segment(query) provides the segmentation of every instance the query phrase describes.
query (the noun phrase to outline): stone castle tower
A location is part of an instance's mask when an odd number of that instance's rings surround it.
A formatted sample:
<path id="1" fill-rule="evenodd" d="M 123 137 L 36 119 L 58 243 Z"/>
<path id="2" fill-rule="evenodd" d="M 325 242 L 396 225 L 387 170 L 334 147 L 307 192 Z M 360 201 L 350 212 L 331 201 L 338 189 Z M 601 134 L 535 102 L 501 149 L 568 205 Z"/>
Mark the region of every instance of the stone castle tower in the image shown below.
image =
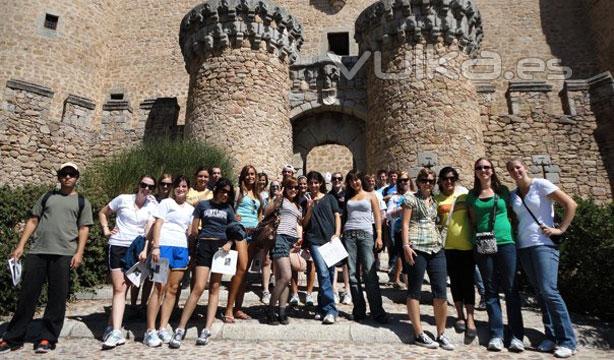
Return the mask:
<path id="1" fill-rule="evenodd" d="M 161 136 L 201 138 L 230 152 L 238 167 L 248 162 L 273 175 L 286 163 L 309 169 L 308 155 L 324 145 L 339 144 L 351 153 L 354 168 L 372 171 L 382 167 L 415 171 L 422 166 L 458 166 L 467 186 L 471 186 L 472 161 L 484 155 L 492 159 L 500 171 L 509 157 L 523 157 L 535 175 L 547 177 L 569 192 L 602 200 L 611 199 L 614 182 L 614 125 L 614 13 L 608 0 L 206 0 L 149 1 L 145 0 L 64 0 L 16 1 L 0 0 L 4 20 L 0 25 L 0 155 L 2 185 L 53 180 L 53 169 L 67 157 L 83 164 L 149 138 Z M 332 150 L 328 162 L 342 157 Z"/>

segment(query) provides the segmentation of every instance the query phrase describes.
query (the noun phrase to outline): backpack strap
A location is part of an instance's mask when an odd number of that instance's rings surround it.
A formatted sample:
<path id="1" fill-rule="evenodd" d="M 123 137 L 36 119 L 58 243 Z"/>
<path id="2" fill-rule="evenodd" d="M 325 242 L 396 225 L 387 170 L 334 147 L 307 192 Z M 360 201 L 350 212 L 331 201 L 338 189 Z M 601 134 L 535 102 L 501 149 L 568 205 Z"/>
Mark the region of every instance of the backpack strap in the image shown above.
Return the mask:
<path id="1" fill-rule="evenodd" d="M 56 190 L 50 190 L 52 191 L 48 191 L 43 197 L 41 203 L 42 209 L 41 216 L 42 218 L 42 216 L 46 210 L 46 206 L 47 202 L 51 195 L 55 194 Z"/>

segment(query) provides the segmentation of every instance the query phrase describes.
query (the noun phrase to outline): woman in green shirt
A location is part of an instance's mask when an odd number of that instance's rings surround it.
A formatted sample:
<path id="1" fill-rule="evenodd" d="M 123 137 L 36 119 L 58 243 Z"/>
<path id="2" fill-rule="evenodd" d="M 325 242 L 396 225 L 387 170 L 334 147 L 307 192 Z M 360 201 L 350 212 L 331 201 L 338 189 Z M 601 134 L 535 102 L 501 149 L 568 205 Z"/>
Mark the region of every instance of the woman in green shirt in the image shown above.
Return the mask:
<path id="1" fill-rule="evenodd" d="M 486 290 L 486 305 L 489 318 L 490 338 L 488 345 L 488 351 L 501 351 L 503 347 L 503 325 L 502 314 L 498 291 L 499 288 L 505 293 L 507 314 L 512 336 L 509 347 L 509 351 L 520 352 L 524 350 L 523 340 L 524 331 L 518 291 L 515 285 L 515 279 L 517 260 L 516 249 L 509 217 L 509 189 L 502 185 L 498 179 L 491 161 L 481 157 L 475 163 L 474 188 L 469 192 L 466 202 L 468 207 L 471 224 L 474 233 L 487 232 L 494 232 L 497 245 L 497 253 L 488 255 L 476 254 L 476 259 Z M 491 228 L 493 209 L 496 214 Z"/>

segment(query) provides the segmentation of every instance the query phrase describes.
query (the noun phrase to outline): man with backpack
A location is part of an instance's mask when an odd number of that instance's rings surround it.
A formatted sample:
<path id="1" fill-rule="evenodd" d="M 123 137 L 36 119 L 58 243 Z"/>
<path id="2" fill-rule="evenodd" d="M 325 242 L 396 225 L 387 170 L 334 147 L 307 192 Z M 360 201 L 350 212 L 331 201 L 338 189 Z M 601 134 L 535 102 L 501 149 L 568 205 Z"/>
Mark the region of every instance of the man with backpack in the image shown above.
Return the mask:
<path id="1" fill-rule="evenodd" d="M 89 226 L 93 225 L 93 220 L 91 204 L 81 195 L 76 192 L 75 188 L 79 175 L 78 167 L 73 163 L 68 162 L 61 165 L 57 172 L 60 189 L 51 191 L 43 195 L 35 204 L 18 243 L 11 256 L 17 262 L 22 256 L 27 242 L 31 238 L 29 250 L 25 260 L 21 291 L 15 312 L 0 342 L 0 354 L 23 347 L 26 330 L 33 317 L 44 282 L 48 282 L 48 299 L 40 332 L 34 336 L 35 340 L 34 350 L 38 353 L 45 353 L 55 348 L 64 320 L 70 280 L 70 270 L 76 268 L 82 263 L 84 250 L 89 232 Z"/>

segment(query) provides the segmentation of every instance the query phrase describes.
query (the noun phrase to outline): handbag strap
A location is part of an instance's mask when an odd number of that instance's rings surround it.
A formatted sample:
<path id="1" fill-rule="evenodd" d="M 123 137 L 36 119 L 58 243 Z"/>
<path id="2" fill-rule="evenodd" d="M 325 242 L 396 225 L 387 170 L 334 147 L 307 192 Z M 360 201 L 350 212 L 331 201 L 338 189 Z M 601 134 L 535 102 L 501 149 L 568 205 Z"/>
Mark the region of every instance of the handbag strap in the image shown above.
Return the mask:
<path id="1" fill-rule="evenodd" d="M 499 198 L 498 194 L 495 193 L 494 200 L 493 208 L 492 211 L 491 216 L 489 220 L 489 232 L 493 232 L 496 218 L 496 211 L 497 205 Z"/>
<path id="2" fill-rule="evenodd" d="M 525 208 L 531 216 L 538 226 L 542 227 L 542 224 L 533 213 L 527 205 L 524 199 L 524 196 L 521 196 L 520 189 L 519 187 L 516 192 L 517 194 L 517 196 L 519 196 Z M 529 189 L 530 191 L 530 187 L 529 185 Z"/>

